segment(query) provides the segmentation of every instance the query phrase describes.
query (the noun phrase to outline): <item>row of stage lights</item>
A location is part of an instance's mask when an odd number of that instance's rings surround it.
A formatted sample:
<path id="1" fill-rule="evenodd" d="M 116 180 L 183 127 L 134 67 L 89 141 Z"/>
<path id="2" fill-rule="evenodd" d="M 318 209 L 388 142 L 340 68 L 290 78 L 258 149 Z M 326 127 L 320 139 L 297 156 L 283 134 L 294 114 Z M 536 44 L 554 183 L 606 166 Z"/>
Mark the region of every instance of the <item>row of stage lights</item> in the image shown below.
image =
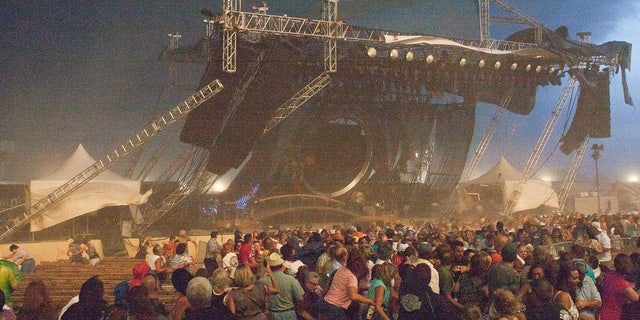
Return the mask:
<path id="1" fill-rule="evenodd" d="M 528 72 L 533 69 L 536 73 L 541 73 L 544 69 L 540 64 L 534 68 L 531 64 L 527 64 L 524 69 Z M 557 77 L 562 74 L 562 70 L 557 66 L 552 66 L 547 69 L 549 74 L 557 73 Z M 389 57 L 394 60 L 400 58 L 400 53 L 398 49 L 391 49 L 389 52 Z M 408 50 L 404 56 L 405 60 L 409 62 L 413 61 L 415 58 L 414 51 Z M 376 48 L 370 47 L 367 50 L 367 55 L 371 58 L 375 58 L 378 54 Z M 429 65 L 435 62 L 435 58 L 433 54 L 428 54 L 424 59 L 427 65 Z M 462 57 L 457 62 L 460 67 L 464 67 L 469 64 L 466 58 Z M 485 59 L 481 59 L 477 61 L 477 65 L 479 68 L 483 68 L 487 65 L 487 61 Z M 493 65 L 494 69 L 498 70 L 502 68 L 502 62 L 498 60 Z M 517 70 L 519 66 L 517 62 L 513 62 L 509 68 L 513 71 Z"/>

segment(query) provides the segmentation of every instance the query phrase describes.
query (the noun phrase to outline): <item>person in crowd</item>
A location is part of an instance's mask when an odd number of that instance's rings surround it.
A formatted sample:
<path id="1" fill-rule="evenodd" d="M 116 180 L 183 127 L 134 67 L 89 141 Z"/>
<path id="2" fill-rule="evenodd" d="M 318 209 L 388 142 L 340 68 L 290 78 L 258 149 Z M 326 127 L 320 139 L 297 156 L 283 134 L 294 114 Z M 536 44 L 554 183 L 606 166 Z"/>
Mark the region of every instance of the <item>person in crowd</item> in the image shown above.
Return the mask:
<path id="1" fill-rule="evenodd" d="M 194 239 L 189 236 L 186 229 L 180 229 L 176 238 L 177 243 L 180 244 L 185 244 L 186 247 L 185 252 L 189 253 L 188 247 L 188 243 L 191 242 L 194 246 L 195 250 L 197 251 L 198 244 Z"/>
<path id="2" fill-rule="evenodd" d="M 4 319 L 11 320 L 16 320 L 16 315 L 12 309 L 7 305 L 6 304 L 4 293 L 0 290 L 0 316 L 2 316 L 6 318 Z"/>
<path id="3" fill-rule="evenodd" d="M 186 289 L 187 297 L 190 307 L 185 311 L 185 320 L 202 320 L 206 319 L 217 320 L 230 319 L 225 317 L 225 314 L 215 306 L 211 305 L 212 299 L 212 295 L 213 289 L 209 280 L 203 277 L 194 277 L 188 284 Z"/>
<path id="4" fill-rule="evenodd" d="M 71 264 L 82 264 L 84 263 L 83 254 L 84 250 L 83 249 L 82 243 L 73 239 L 69 239 L 68 242 L 67 256 L 70 258 L 68 259 Z"/>
<path id="5" fill-rule="evenodd" d="M 461 318 L 461 312 L 442 295 L 434 293 L 430 285 L 431 269 L 426 263 L 419 263 L 411 270 L 411 274 L 402 283 L 399 290 L 399 301 L 400 305 L 397 320 L 448 320 Z"/>
<path id="6" fill-rule="evenodd" d="M 324 292 L 323 288 L 319 285 L 320 277 L 317 272 L 310 271 L 305 266 L 298 271 L 297 278 L 304 291 L 303 299 L 299 314 L 299 318 L 306 320 L 313 320 L 317 318 L 318 314 L 318 304 L 322 298 Z"/>
<path id="7" fill-rule="evenodd" d="M 238 262 L 240 266 L 246 264 L 250 267 L 254 274 L 256 274 L 258 269 L 260 265 L 257 261 L 255 256 L 252 255 L 253 249 L 253 235 L 250 233 L 246 233 L 244 237 L 242 244 L 238 253 Z"/>
<path id="8" fill-rule="evenodd" d="M 602 305 L 598 312 L 600 320 L 612 320 L 621 318 L 625 304 L 638 301 L 639 297 L 638 293 L 633 289 L 632 283 L 625 278 L 631 273 L 632 264 L 628 255 L 624 253 L 619 253 L 614 260 L 614 269 L 606 273 L 600 291 L 602 301 Z"/>
<path id="9" fill-rule="evenodd" d="M 171 260 L 175 254 L 175 251 L 177 243 L 175 236 L 171 235 L 170 237 L 169 235 L 168 241 L 163 244 L 162 249 L 162 256 L 165 257 L 165 261 L 171 261 Z"/>
<path id="10" fill-rule="evenodd" d="M 364 319 L 377 319 L 391 320 L 391 315 L 390 304 L 392 295 L 397 297 L 397 293 L 393 292 L 392 282 L 398 273 L 397 269 L 391 262 L 386 262 L 382 264 L 377 264 L 372 268 L 371 277 L 371 284 L 367 292 L 367 297 L 373 300 L 373 304 L 364 309 Z"/>
<path id="11" fill-rule="evenodd" d="M 142 262 L 135 264 L 132 268 L 132 278 L 130 282 L 129 283 L 130 288 L 137 287 L 135 286 L 140 286 L 142 283 L 143 278 L 150 272 L 150 268 L 146 262 Z"/>
<path id="12" fill-rule="evenodd" d="M 6 259 L 10 259 L 17 265 L 18 265 L 23 274 L 29 274 L 35 271 L 36 262 L 34 258 L 28 253 L 26 249 L 15 244 L 11 244 L 9 248 L 10 254 L 4 258 Z"/>
<path id="13" fill-rule="evenodd" d="M 168 276 L 174 270 L 170 267 L 168 267 L 164 256 L 162 256 L 162 246 L 159 244 L 155 244 L 153 248 L 151 253 L 148 254 L 145 260 L 148 265 L 150 269 L 150 273 L 152 273 L 157 276 L 158 280 L 163 283 L 167 280 Z"/>
<path id="14" fill-rule="evenodd" d="M 11 305 L 11 293 L 17 289 L 18 283 L 22 277 L 22 273 L 14 263 L 8 260 L 0 260 L 5 262 L 0 264 L 0 291 L 4 293 L 5 304 Z"/>
<path id="15" fill-rule="evenodd" d="M 204 264 L 207 265 L 207 262 L 212 260 L 218 265 L 221 258 L 221 255 L 220 255 L 222 247 L 217 239 L 218 235 L 218 231 L 212 231 L 210 234 L 210 238 L 207 243 L 206 247 Z"/>
<path id="16" fill-rule="evenodd" d="M 525 296 L 526 305 L 525 314 L 528 320 L 559 320 L 561 311 L 565 309 L 560 303 L 553 301 L 554 293 L 554 287 L 550 282 L 542 277 L 538 279 L 530 282 L 530 289 Z"/>
<path id="17" fill-rule="evenodd" d="M 574 229 L 577 229 L 576 234 L 577 232 L 578 237 L 575 241 L 574 244 L 583 248 L 587 254 L 597 254 L 602 252 L 602 246 L 599 241 L 595 237 L 595 232 L 597 232 L 596 228 L 592 226 L 591 227 L 583 226 L 579 226 Z"/>
<path id="18" fill-rule="evenodd" d="M 151 301 L 148 298 L 149 293 L 146 286 L 137 286 L 130 289 L 127 296 L 127 301 L 130 309 L 129 316 L 130 320 L 168 320 L 169 318 L 165 315 L 158 313 L 154 308 Z"/>
<path id="19" fill-rule="evenodd" d="M 529 269 L 529 271 L 525 281 L 523 282 L 519 291 L 516 296 L 521 299 L 531 293 L 532 289 L 536 282 L 545 279 L 545 266 L 538 263 L 534 263 Z"/>
<path id="20" fill-rule="evenodd" d="M 232 287 L 232 280 L 224 269 L 218 267 L 212 274 L 209 278 L 212 288 L 211 307 L 216 309 L 220 313 L 222 314 L 224 319 L 231 319 L 233 315 L 231 313 L 228 307 L 228 300 L 227 296 L 229 291 L 231 291 Z"/>
<path id="21" fill-rule="evenodd" d="M 236 319 L 243 319 L 264 320 L 268 319 L 268 306 L 267 295 L 280 293 L 276 281 L 272 280 L 272 286 L 266 286 L 262 283 L 258 283 L 255 274 L 253 273 L 249 264 L 246 263 L 239 266 L 236 270 L 234 281 L 238 287 L 233 289 L 229 294 L 228 303 L 230 311 Z M 272 278 L 273 276 L 269 267 L 265 268 Z"/>
<path id="22" fill-rule="evenodd" d="M 223 245 L 221 253 L 222 257 L 222 268 L 227 272 L 228 276 L 232 279 L 234 278 L 236 268 L 238 267 L 238 258 L 237 253 L 235 249 L 235 244 L 231 242 L 228 242 Z"/>
<path id="23" fill-rule="evenodd" d="M 114 304 L 110 305 L 107 311 L 106 319 L 113 320 L 128 319 L 129 307 L 127 300 L 127 296 L 129 291 L 129 285 L 127 281 L 122 281 L 114 287 Z"/>
<path id="24" fill-rule="evenodd" d="M 172 274 L 171 278 L 172 284 L 177 294 L 176 298 L 174 302 L 174 309 L 172 317 L 172 320 L 182 320 L 186 310 L 190 307 L 186 294 L 186 290 L 189 282 L 193 277 L 186 269 L 182 268 L 175 270 Z"/>
<path id="25" fill-rule="evenodd" d="M 489 318 L 495 320 L 525 320 L 527 319 L 524 313 L 524 307 L 521 301 L 514 295 L 512 291 L 506 288 L 497 288 L 493 294 L 493 301 L 489 309 Z"/>
<path id="26" fill-rule="evenodd" d="M 317 269 L 316 264 L 320 256 L 325 253 L 325 247 L 322 240 L 320 233 L 316 232 L 312 232 L 303 247 L 298 250 L 297 254 L 298 258 L 304 265 L 308 266 L 310 271 L 316 271 Z"/>
<path id="27" fill-rule="evenodd" d="M 611 240 L 609 236 L 604 232 L 599 222 L 593 221 L 590 226 L 591 227 L 590 232 L 594 233 L 594 238 L 599 242 L 602 248 L 602 252 L 598 252 L 598 258 L 601 263 L 605 263 L 610 262 L 612 258 L 611 253 Z"/>
<path id="28" fill-rule="evenodd" d="M 86 253 L 88 256 L 89 261 L 89 265 L 95 266 L 96 265 L 100 262 L 100 257 L 98 253 L 97 249 L 94 243 L 90 239 L 86 239 L 83 243 L 86 248 Z"/>
<path id="29" fill-rule="evenodd" d="M 492 264 L 488 269 L 486 273 L 486 280 L 488 287 L 489 296 L 493 296 L 494 291 L 500 288 L 505 288 L 516 294 L 520 288 L 520 275 L 513 268 L 513 264 L 516 258 L 517 250 L 517 246 L 510 242 L 502 247 L 501 254 L 501 262 Z"/>
<path id="30" fill-rule="evenodd" d="M 152 246 L 152 244 L 149 236 L 144 236 L 139 242 L 137 252 L 136 251 L 135 259 L 145 259 L 150 250 Z"/>
<path id="31" fill-rule="evenodd" d="M 267 275 L 259 280 L 259 283 L 267 287 L 271 286 L 278 288 L 278 293 L 270 295 L 268 299 L 268 307 L 271 320 L 277 320 L 296 319 L 296 314 L 301 312 L 300 307 L 303 302 L 304 291 L 298 280 L 286 272 L 285 260 L 278 253 L 274 252 L 269 257 L 267 262 L 270 270 Z M 296 307 L 300 311 L 296 312 Z"/>
<path id="32" fill-rule="evenodd" d="M 150 302 L 154 312 L 154 314 L 161 315 L 168 318 L 169 312 L 164 304 L 160 300 L 159 294 L 160 286 L 158 279 L 155 274 L 150 273 L 145 275 L 142 281 L 142 285 L 147 289 L 148 297 L 149 302 Z"/>
<path id="33" fill-rule="evenodd" d="M 558 277 L 558 282 L 556 286 L 556 290 L 554 296 L 554 301 L 562 305 L 561 316 L 561 320 L 578 320 L 579 316 L 579 312 L 574 302 L 576 300 L 575 295 L 576 289 L 580 281 L 580 275 L 578 269 L 571 265 L 566 265 L 561 267 Z"/>
<path id="34" fill-rule="evenodd" d="M 427 242 L 421 242 L 417 248 L 418 259 L 412 261 L 412 265 L 415 266 L 421 263 L 425 263 L 431 268 L 430 277 L 430 281 L 429 285 L 434 293 L 439 294 L 440 292 L 439 279 L 439 274 L 436 268 L 436 261 L 435 257 L 432 257 L 432 246 Z"/>
<path id="35" fill-rule="evenodd" d="M 172 258 L 169 266 L 173 269 L 178 269 L 185 268 L 189 271 L 190 266 L 193 265 L 193 260 L 191 256 L 189 256 L 187 250 L 186 252 L 187 244 L 185 243 L 179 243 L 176 247 L 176 254 Z"/>
<path id="36" fill-rule="evenodd" d="M 370 304 L 373 304 L 373 300 L 363 296 L 358 293 L 358 276 L 346 265 L 349 258 L 349 253 L 345 247 L 338 247 L 336 250 L 335 258 L 341 265 L 332 276 L 330 280 L 328 290 L 320 304 L 318 318 L 320 320 L 338 320 L 347 319 L 347 312 L 352 301 Z M 364 276 L 366 276 L 366 262 L 364 265 Z"/>
<path id="37" fill-rule="evenodd" d="M 457 282 L 452 272 L 453 260 L 451 253 L 451 246 L 444 244 L 437 247 L 433 254 L 440 262 L 437 268 L 440 280 L 439 281 L 440 293 L 444 296 L 454 305 L 462 311 L 463 306 L 454 298 L 454 290 L 456 290 Z"/>
<path id="38" fill-rule="evenodd" d="M 22 306 L 17 315 L 17 319 L 22 320 L 53 320 L 57 318 L 57 316 L 53 307 L 51 301 L 48 291 L 43 281 L 38 279 L 30 282 L 28 286 L 25 288 L 23 302 Z"/>
<path id="39" fill-rule="evenodd" d="M 62 315 L 61 320 L 76 320 L 80 319 L 89 320 L 101 320 L 105 315 L 108 307 L 108 303 L 104 298 L 104 285 L 99 276 L 93 276 L 84 282 L 80 290 L 78 302 L 71 305 Z"/>
<path id="40" fill-rule="evenodd" d="M 490 260 L 487 259 L 488 253 L 481 252 L 471 257 L 470 262 L 470 267 L 469 271 L 462 273 L 459 278 L 459 290 L 457 295 L 459 303 L 463 305 L 476 305 L 482 310 L 486 310 L 488 303 L 488 294 L 485 279 L 485 274 L 490 264 Z"/>
<path id="41" fill-rule="evenodd" d="M 581 259 L 572 259 L 572 265 L 579 271 L 580 281 L 575 290 L 575 303 L 580 315 L 580 319 L 585 320 L 596 320 L 596 311 L 601 307 L 602 303 L 601 297 L 593 279 L 587 275 L 587 266 L 585 261 Z"/>
<path id="42" fill-rule="evenodd" d="M 527 259 L 529 256 L 528 245 L 523 243 L 519 243 L 516 258 L 514 262 L 514 269 L 519 273 L 521 273 L 524 269 L 524 267 L 528 264 Z"/>
<path id="43" fill-rule="evenodd" d="M 300 260 L 296 259 L 296 251 L 298 247 L 294 242 L 289 242 L 281 247 L 280 252 L 284 261 L 283 265 L 285 268 L 284 272 L 290 276 L 295 277 L 300 267 L 306 265 Z"/>

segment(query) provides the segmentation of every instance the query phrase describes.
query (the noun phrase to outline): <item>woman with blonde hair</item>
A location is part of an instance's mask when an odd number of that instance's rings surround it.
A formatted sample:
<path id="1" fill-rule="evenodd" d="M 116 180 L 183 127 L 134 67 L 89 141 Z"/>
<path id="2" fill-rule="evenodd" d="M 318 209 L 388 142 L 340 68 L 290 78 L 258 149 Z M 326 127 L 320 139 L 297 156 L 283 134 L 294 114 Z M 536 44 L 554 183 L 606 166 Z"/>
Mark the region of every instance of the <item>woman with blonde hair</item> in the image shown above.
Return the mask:
<path id="1" fill-rule="evenodd" d="M 363 319 L 379 319 L 390 320 L 389 311 L 389 307 L 392 294 L 397 297 L 397 295 L 394 291 L 391 283 L 398 273 L 398 269 L 390 262 L 385 262 L 381 264 L 374 265 L 371 272 L 371 284 L 368 291 L 368 297 L 373 300 L 373 304 L 369 305 L 364 311 L 364 315 Z"/>
<path id="2" fill-rule="evenodd" d="M 524 306 L 521 301 L 510 291 L 503 288 L 494 290 L 493 301 L 489 309 L 489 315 L 491 319 L 498 320 L 526 320 L 526 317 L 523 312 L 524 310 Z"/>
<path id="3" fill-rule="evenodd" d="M 268 319 L 267 310 L 268 302 L 267 295 L 279 293 L 279 288 L 268 265 L 266 268 L 267 274 L 271 279 L 271 286 L 269 287 L 257 282 L 257 278 L 248 264 L 243 264 L 236 269 L 235 273 L 234 282 L 238 287 L 228 293 L 228 306 L 235 319 L 240 319 L 264 320 Z"/>

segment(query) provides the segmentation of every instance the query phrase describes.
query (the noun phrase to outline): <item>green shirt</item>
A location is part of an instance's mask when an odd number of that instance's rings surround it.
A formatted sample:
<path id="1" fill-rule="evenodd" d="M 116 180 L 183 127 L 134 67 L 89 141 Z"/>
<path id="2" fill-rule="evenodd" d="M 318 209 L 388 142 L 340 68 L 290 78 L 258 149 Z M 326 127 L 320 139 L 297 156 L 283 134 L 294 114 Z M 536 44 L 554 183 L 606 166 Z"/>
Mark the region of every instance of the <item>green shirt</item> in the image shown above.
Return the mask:
<path id="1" fill-rule="evenodd" d="M 295 301 L 304 295 L 304 291 L 298 280 L 291 276 L 283 273 L 282 271 L 276 271 L 272 273 L 279 288 L 279 294 L 269 296 L 269 310 L 276 311 L 282 311 L 293 310 L 295 306 Z M 271 286 L 271 280 L 269 276 L 260 278 L 259 282 L 267 286 Z"/>

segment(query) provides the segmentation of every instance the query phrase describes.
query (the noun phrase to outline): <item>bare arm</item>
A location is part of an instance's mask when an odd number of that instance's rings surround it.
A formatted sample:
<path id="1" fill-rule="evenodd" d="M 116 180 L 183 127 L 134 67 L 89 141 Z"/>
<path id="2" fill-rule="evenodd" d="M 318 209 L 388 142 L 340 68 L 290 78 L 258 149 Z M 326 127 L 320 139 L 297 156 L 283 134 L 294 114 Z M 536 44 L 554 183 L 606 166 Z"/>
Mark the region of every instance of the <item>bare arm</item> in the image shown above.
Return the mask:
<path id="1" fill-rule="evenodd" d="M 375 293 L 373 301 L 373 306 L 374 306 L 377 313 L 385 320 L 391 320 L 385 313 L 383 307 L 382 309 L 383 298 L 384 300 L 385 287 L 381 285 L 375 287 Z"/>
<path id="2" fill-rule="evenodd" d="M 358 288 L 349 286 L 348 289 L 348 294 L 350 299 L 354 301 L 371 304 L 373 304 L 373 300 L 363 296 L 358 293 Z"/>

